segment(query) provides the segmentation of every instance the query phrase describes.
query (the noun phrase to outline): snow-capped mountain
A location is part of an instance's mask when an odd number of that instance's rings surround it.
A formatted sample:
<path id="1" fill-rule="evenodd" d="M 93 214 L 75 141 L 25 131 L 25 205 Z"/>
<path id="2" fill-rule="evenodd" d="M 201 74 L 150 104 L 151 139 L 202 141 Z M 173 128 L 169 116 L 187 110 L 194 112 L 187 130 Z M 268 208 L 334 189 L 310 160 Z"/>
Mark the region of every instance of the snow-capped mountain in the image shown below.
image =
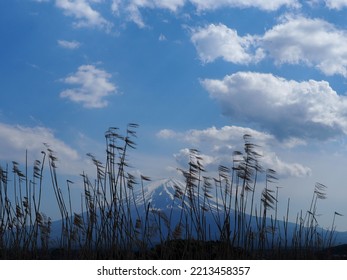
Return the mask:
<path id="1" fill-rule="evenodd" d="M 142 188 L 138 189 L 135 193 L 135 203 L 137 206 L 142 205 L 150 206 L 150 209 L 160 210 L 162 211 L 174 209 L 190 208 L 192 204 L 198 207 L 206 207 L 205 211 L 210 210 L 214 211 L 217 207 L 215 199 L 211 196 L 208 198 L 204 197 L 204 193 L 200 190 L 199 192 L 195 190 L 189 194 L 186 184 L 179 180 L 170 178 L 171 179 L 164 179 L 152 182 L 148 184 Z"/>
<path id="2" fill-rule="evenodd" d="M 149 222 L 155 225 L 159 223 L 160 218 L 162 221 L 163 228 L 160 233 L 166 235 L 171 231 L 180 226 L 184 228 L 196 228 L 204 224 L 205 229 L 200 228 L 200 230 L 205 230 L 209 228 L 211 237 L 218 238 L 218 227 L 215 220 L 217 206 L 215 200 L 211 197 L 207 198 L 201 190 L 189 192 L 185 183 L 176 179 L 164 179 L 147 184 L 142 188 L 137 189 L 134 193 L 135 197 L 133 207 L 136 205 L 136 210 L 133 209 L 132 212 L 135 216 L 140 214 L 142 220 L 146 214 L 149 219 Z"/>
<path id="3" fill-rule="evenodd" d="M 204 197 L 204 192 L 195 193 L 194 203 L 195 207 L 200 206 L 196 213 L 190 212 L 191 203 L 189 200 L 185 183 L 176 179 L 163 179 L 158 181 L 152 182 L 147 185 L 140 191 L 136 192 L 136 205 L 149 205 L 149 209 L 155 213 L 159 211 L 164 215 L 170 217 L 171 229 L 175 227 L 181 220 L 182 214 L 188 216 L 192 214 L 190 221 L 186 219 L 187 225 L 185 226 L 190 226 L 190 223 L 194 223 L 203 216 L 204 221 L 200 221 L 210 232 L 210 238 L 220 238 L 222 228 L 224 223 L 225 215 L 221 201 L 214 196 Z M 342 244 L 347 242 L 347 232 L 335 232 L 335 244 Z M 287 225 L 288 229 L 288 237 L 292 239 L 292 234 L 298 225 L 289 222 Z M 252 220 L 251 225 L 255 231 L 256 227 L 256 219 L 246 214 L 245 216 L 247 221 Z M 230 210 L 230 225 L 232 227 L 234 219 L 234 211 Z M 284 232 L 283 222 L 279 222 L 279 232 Z M 322 235 L 327 234 L 327 230 L 320 228 L 318 228 Z M 205 211 L 201 210 L 206 207 Z M 235 229 L 231 228 L 231 232 Z M 271 224 L 270 220 L 268 224 Z"/>
<path id="4" fill-rule="evenodd" d="M 240 219 L 240 216 L 236 217 L 233 209 L 230 209 L 229 216 L 226 215 L 221 202 L 211 194 L 207 196 L 200 187 L 200 191 L 196 190 L 194 194 L 189 194 L 186 183 L 175 179 L 164 179 L 152 182 L 142 186 L 138 185 L 134 190 L 134 197 L 130 200 L 130 211 L 123 211 L 124 215 L 130 215 L 135 227 L 135 222 L 140 221 L 138 231 L 147 234 L 146 230 L 151 229 L 151 233 L 152 241 L 155 242 L 168 237 L 172 238 L 176 229 L 180 226 L 181 232 L 180 238 L 184 238 L 188 236 L 198 239 L 198 234 L 203 235 L 203 239 L 216 240 L 221 238 L 223 234 L 232 234 L 236 231 L 235 226 L 240 226 L 239 221 L 235 222 L 235 218 Z M 243 219 L 250 222 L 250 226 L 255 234 L 259 226 L 259 220 L 244 213 Z M 347 237 L 347 233 L 341 232 L 336 232 L 335 244 L 339 244 L 346 243 Z M 52 222 L 52 236 L 59 236 L 61 230 L 59 221 Z M 287 239 L 291 240 L 293 233 L 296 229 L 297 225 L 289 222 L 287 226 L 288 234 Z M 284 230 L 283 226 L 283 222 L 278 222 L 277 234 L 283 234 Z M 327 234 L 327 230 L 319 229 L 323 236 Z M 99 211 L 96 214 L 98 222 L 101 216 Z M 269 219 L 267 225 L 272 225 Z M 226 217 L 230 217 L 226 223 Z M 230 229 L 224 231 L 226 227 Z"/>
<path id="5" fill-rule="evenodd" d="M 185 190 L 185 186 L 182 182 L 175 179 L 164 179 L 150 183 L 143 188 L 139 189 L 135 193 L 135 201 L 136 205 L 148 205 L 149 203 L 151 209 L 163 210 L 168 209 L 174 208 L 176 207 L 181 208 L 182 206 L 181 202 L 178 199 L 178 192 Z"/>

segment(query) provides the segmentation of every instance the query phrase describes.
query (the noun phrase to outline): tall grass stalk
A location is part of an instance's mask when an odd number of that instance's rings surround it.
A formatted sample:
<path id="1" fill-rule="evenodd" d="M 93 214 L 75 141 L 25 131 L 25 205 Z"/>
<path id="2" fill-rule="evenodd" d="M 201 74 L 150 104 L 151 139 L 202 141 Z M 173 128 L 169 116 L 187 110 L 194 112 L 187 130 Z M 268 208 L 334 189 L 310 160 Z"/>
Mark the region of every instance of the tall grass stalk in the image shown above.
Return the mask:
<path id="1" fill-rule="evenodd" d="M 106 155 L 104 163 L 91 153 L 87 154 L 95 168 L 95 174 L 81 173 L 82 182 L 81 205 L 78 211 L 71 191 L 72 181 L 68 180 L 63 185 L 59 180 L 57 168 L 59 161 L 53 149 L 46 143 L 41 160 L 34 161 L 32 174 L 30 174 L 27 152 L 25 158 L 25 168 L 23 173 L 19 163 L 13 161 L 11 172 L 9 166 L 0 167 L 0 259 L 41 258 L 111 259 L 156 258 L 168 259 L 179 258 L 237 258 L 241 259 L 254 258 L 313 258 L 318 251 L 333 245 L 336 217 L 342 215 L 335 211 L 330 231 L 321 232 L 318 221 L 317 209 L 319 200 L 326 199 L 326 186 L 319 183 L 315 185 L 311 202 L 308 209 L 298 212 L 294 230 L 289 229 L 290 198 L 288 201 L 284 217 L 280 221 L 278 212 L 279 192 L 278 180 L 275 169 L 264 170 L 261 164 L 260 147 L 253 143 L 252 136 L 245 134 L 243 151 L 236 151 L 231 155 L 233 166 L 219 166 L 216 176 L 209 176 L 203 165 L 203 158 L 198 150 L 191 148 L 187 169 L 179 169 L 184 179 L 184 187 L 176 185 L 173 200 L 168 204 L 169 212 L 154 208 L 150 201 L 146 201 L 145 186 L 151 181 L 149 177 L 141 175 L 139 179 L 132 174 L 129 159 L 129 152 L 137 147 L 135 141 L 137 124 L 132 123 L 127 126 L 124 136 L 117 127 L 110 127 L 105 134 Z M 51 187 L 60 217 L 60 234 L 56 240 L 51 238 L 52 220 L 42 211 L 43 187 Z M 49 184 L 44 179 L 44 173 L 48 168 Z"/>

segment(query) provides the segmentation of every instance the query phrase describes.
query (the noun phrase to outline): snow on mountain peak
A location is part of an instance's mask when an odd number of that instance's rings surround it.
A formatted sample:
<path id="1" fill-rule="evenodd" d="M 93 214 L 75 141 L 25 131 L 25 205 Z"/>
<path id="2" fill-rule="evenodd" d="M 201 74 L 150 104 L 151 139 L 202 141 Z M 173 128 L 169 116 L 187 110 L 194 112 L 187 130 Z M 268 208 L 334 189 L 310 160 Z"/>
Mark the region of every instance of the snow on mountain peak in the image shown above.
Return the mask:
<path id="1" fill-rule="evenodd" d="M 179 206 L 180 203 L 175 195 L 178 188 L 184 192 L 185 184 L 175 179 L 163 179 L 161 180 L 152 182 L 145 186 L 136 193 L 135 201 L 137 205 L 145 205 L 147 206 L 149 202 L 152 209 L 161 209 L 170 208 L 174 206 Z"/>
<path id="2" fill-rule="evenodd" d="M 189 196 L 187 192 L 187 188 L 186 184 L 176 179 L 171 178 L 169 179 L 164 179 L 152 182 L 144 186 L 143 185 L 143 189 L 140 187 L 135 194 L 135 202 L 137 206 L 143 206 L 147 207 L 150 203 L 150 209 L 162 210 L 176 208 L 180 209 L 184 206 L 190 208 L 192 201 L 189 200 Z M 199 199 L 199 208 L 204 204 L 206 209 L 211 209 L 216 210 L 217 207 L 216 202 L 213 198 L 209 198 L 208 202 L 202 190 L 199 191 L 199 197 L 197 197 L 197 192 L 195 189 L 194 197 L 194 201 L 196 204 Z"/>

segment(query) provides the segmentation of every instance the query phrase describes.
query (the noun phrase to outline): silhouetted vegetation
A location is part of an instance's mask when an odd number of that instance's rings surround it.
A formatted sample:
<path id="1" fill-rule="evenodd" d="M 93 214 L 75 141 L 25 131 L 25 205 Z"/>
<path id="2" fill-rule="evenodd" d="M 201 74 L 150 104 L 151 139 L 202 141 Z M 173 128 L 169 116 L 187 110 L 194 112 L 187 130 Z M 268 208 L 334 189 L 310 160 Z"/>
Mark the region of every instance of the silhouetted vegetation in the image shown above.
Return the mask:
<path id="1" fill-rule="evenodd" d="M 129 150 L 137 148 L 135 142 L 137 124 L 129 124 L 124 135 L 120 133 L 118 128 L 109 128 L 105 134 L 106 144 L 106 158 L 104 164 L 91 154 L 87 154 L 95 166 L 96 176 L 82 173 L 83 187 L 80 213 L 73 212 L 72 204 L 77 202 L 71 196 L 72 181 L 68 181 L 62 185 L 57 174 L 57 156 L 47 144 L 41 159 L 34 161 L 32 173 L 27 162 L 23 172 L 17 162 L 12 162 L 12 168 L 0 166 L 0 259 L 216 259 L 302 259 L 329 258 L 329 248 L 333 246 L 335 227 L 335 218 L 341 214 L 335 212 L 330 231 L 321 231 L 317 219 L 318 201 L 326 198 L 326 187 L 318 182 L 314 187 L 312 200 L 308 210 L 298 212 L 294 229 L 290 228 L 289 216 L 290 200 L 288 200 L 286 215 L 279 220 L 278 203 L 279 190 L 276 185 L 277 179 L 275 169 L 262 170 L 261 157 L 250 135 L 244 135 L 244 150 L 233 152 L 233 166 L 220 166 L 216 178 L 210 178 L 204 168 L 202 158 L 196 149 L 190 150 L 189 169 L 179 169 L 185 181 L 185 187 L 175 186 L 174 200 L 181 204 L 179 218 L 173 225 L 172 214 L 151 207 L 151 203 L 147 202 L 143 193 L 142 206 L 135 201 L 135 188 L 142 190 L 151 178 L 144 176 L 137 177 L 131 174 L 128 159 Z M 42 211 L 42 194 L 43 182 L 44 170 L 48 171 L 50 178 L 50 186 L 53 190 L 56 200 L 56 207 L 60 214 L 60 236 L 52 240 L 52 220 Z M 212 217 L 218 235 L 211 232 L 211 226 L 207 221 L 207 216 Z M 258 182 L 260 174 L 264 176 L 263 189 L 258 190 L 259 186 Z M 256 192 L 260 192 L 260 201 L 257 200 Z"/>

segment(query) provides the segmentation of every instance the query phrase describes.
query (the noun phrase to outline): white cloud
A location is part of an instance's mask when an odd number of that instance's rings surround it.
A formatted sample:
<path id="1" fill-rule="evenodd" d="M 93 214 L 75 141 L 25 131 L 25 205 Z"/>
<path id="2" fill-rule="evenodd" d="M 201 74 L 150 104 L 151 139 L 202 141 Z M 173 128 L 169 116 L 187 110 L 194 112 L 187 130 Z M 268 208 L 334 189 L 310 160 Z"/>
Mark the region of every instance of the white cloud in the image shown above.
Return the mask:
<path id="1" fill-rule="evenodd" d="M 115 15 L 119 16 L 125 14 L 128 20 L 132 21 L 142 28 L 146 26 L 145 20 L 142 18 L 141 10 L 146 9 L 165 9 L 177 14 L 180 9 L 186 5 L 192 5 L 199 11 L 207 11 L 222 8 L 255 8 L 267 11 L 274 11 L 284 6 L 291 8 L 297 8 L 301 6 L 297 0 L 278 0 L 274 1 L 262 0 L 130 0 L 125 3 L 119 0 L 112 0 L 111 9 Z"/>
<path id="2" fill-rule="evenodd" d="M 197 50 L 200 58 L 203 62 L 212 62 L 221 56 L 226 61 L 239 64 L 246 64 L 251 62 L 255 62 L 263 58 L 262 52 L 259 48 L 256 53 L 252 54 L 252 47 L 255 43 L 255 38 L 251 36 L 246 36 L 242 37 L 238 36 L 237 31 L 229 28 L 222 24 L 217 25 L 211 24 L 205 27 L 194 29 L 191 39 Z"/>
<path id="3" fill-rule="evenodd" d="M 83 65 L 78 68 L 77 72 L 69 76 L 62 80 L 66 84 L 79 86 L 76 88 L 63 90 L 60 94 L 60 97 L 67 98 L 76 103 L 81 103 L 84 107 L 89 108 L 101 108 L 106 107 L 109 103 L 104 99 L 116 92 L 116 86 L 109 81 L 111 75 L 102 69 L 98 69 L 92 65 Z"/>
<path id="4" fill-rule="evenodd" d="M 108 30 L 111 28 L 112 24 L 105 19 L 100 13 L 91 7 L 91 3 L 100 3 L 100 0 L 56 0 L 55 3 L 57 7 L 63 10 L 66 15 L 74 17 L 77 21 L 73 24 L 77 27 L 97 27 L 104 28 Z"/>
<path id="5" fill-rule="evenodd" d="M 332 75 L 336 74 L 347 77 L 347 50 L 345 47 L 347 44 L 347 32 L 337 28 L 333 25 L 321 19 L 311 19 L 300 16 L 295 17 L 291 16 L 285 16 L 280 23 L 276 25 L 262 35 L 253 35 L 239 36 L 236 30 L 229 28 L 222 24 L 216 25 L 212 24 L 204 27 L 193 29 L 191 39 L 197 50 L 200 59 L 204 62 L 212 62 L 218 58 L 222 58 L 226 61 L 238 64 L 243 64 L 256 63 L 267 57 L 272 58 L 276 64 L 301 64 L 318 69 L 326 75 Z"/>
<path id="6" fill-rule="evenodd" d="M 218 166 L 222 164 L 222 158 L 209 155 L 203 153 L 199 153 L 199 157 L 202 159 L 201 163 L 205 168 L 209 169 L 218 170 Z M 174 157 L 179 166 L 184 168 L 188 168 L 188 164 L 190 161 L 190 156 L 191 154 L 190 149 L 186 148 L 182 149 L 177 153 L 175 155 L 174 153 Z M 208 170 L 206 171 L 210 171 L 212 170 Z"/>
<path id="7" fill-rule="evenodd" d="M 310 19 L 302 17 L 285 17 L 282 23 L 275 26 L 270 30 L 265 33 L 261 40 L 261 45 L 270 57 L 274 59 L 276 63 L 283 64 L 281 63 L 296 64 L 303 63 L 309 66 L 313 66 L 317 68 L 327 75 L 339 74 L 347 77 L 347 50 L 345 47 L 347 43 L 347 32 L 343 30 L 338 29 L 330 23 L 320 19 Z"/>
<path id="8" fill-rule="evenodd" d="M 328 82 L 311 80 L 307 81 L 299 82 L 278 77 L 271 74 L 267 74 L 250 72 L 240 72 L 227 76 L 222 80 L 206 79 L 200 82 L 209 93 L 211 98 L 216 100 L 220 105 L 224 114 L 235 120 L 241 121 L 248 124 L 255 124 L 259 127 L 282 139 L 286 139 L 294 137 L 301 139 L 327 139 L 347 133 L 347 98 L 343 96 L 339 96 L 330 86 Z"/>
<path id="9" fill-rule="evenodd" d="M 3 160 L 10 160 L 25 163 L 25 152 L 28 151 L 28 155 L 30 155 L 32 161 L 28 163 L 31 164 L 36 159 L 40 160 L 42 156 L 41 151 L 47 150 L 43 143 L 47 143 L 55 153 L 58 159 L 58 167 L 63 173 L 73 174 L 70 172 L 80 172 L 83 170 L 76 167 L 80 167 L 80 158 L 77 151 L 55 136 L 52 130 L 42 126 L 28 127 L 17 125 L 9 125 L 4 123 L 0 123 L 0 143 L 1 141 L 0 158 Z M 78 173 L 73 175 L 78 175 Z"/>
<path id="10" fill-rule="evenodd" d="M 271 168 L 276 170 L 279 176 L 287 177 L 288 176 L 295 176 L 297 177 L 310 175 L 311 169 L 298 163 L 289 163 L 281 160 L 274 150 L 283 148 L 285 143 L 278 141 L 273 135 L 255 130 L 250 128 L 235 126 L 225 126 L 219 129 L 215 127 L 211 127 L 204 130 L 191 130 L 184 132 L 175 132 L 171 130 L 165 129 L 159 132 L 157 136 L 167 140 L 171 139 L 178 140 L 189 144 L 193 148 L 200 150 L 204 165 L 208 171 L 217 171 L 219 165 L 232 166 L 233 160 L 232 156 L 234 151 L 239 151 L 243 152 L 244 142 L 242 137 L 246 134 L 251 135 L 253 144 L 260 145 L 256 149 L 258 153 L 262 155 L 260 162 L 264 169 Z M 189 148 L 184 148 L 174 155 L 175 159 L 180 166 L 185 167 L 189 161 Z"/>
<path id="11" fill-rule="evenodd" d="M 143 9 L 164 9 L 168 10 L 172 12 L 176 12 L 185 5 L 186 0 L 132 0 L 125 2 L 118 0 L 113 0 L 111 5 L 111 9 L 115 16 L 121 16 L 125 15 L 126 20 L 133 22 L 141 28 L 146 27 L 146 23 L 142 16 L 141 11 Z"/>
<path id="12" fill-rule="evenodd" d="M 298 8 L 301 6 L 298 0 L 277 0 L 273 1 L 263 0 L 130 0 L 126 1 L 116 0 L 111 0 L 110 9 L 115 16 L 124 16 L 127 20 L 132 21 L 141 28 L 146 27 L 146 24 L 141 12 L 146 9 L 164 9 L 177 14 L 183 6 L 192 5 L 198 12 L 214 10 L 224 8 L 254 8 L 266 11 L 274 11 L 283 7 L 292 8 Z M 101 13 L 91 5 L 94 4 L 104 3 L 107 1 L 101 0 L 54 0 L 57 7 L 63 10 L 66 15 L 76 18 L 75 27 L 99 27 L 110 30 L 113 25 L 110 21 L 106 20 Z M 51 0 L 33 0 L 37 2 L 47 2 Z"/>
<path id="13" fill-rule="evenodd" d="M 253 137 L 257 139 L 257 142 L 262 144 L 273 139 L 271 135 L 257 131 L 253 129 L 249 128 L 234 126 L 225 126 L 220 129 L 213 127 L 203 130 L 190 130 L 184 134 L 184 140 L 191 143 L 204 143 L 204 142 L 208 143 L 212 140 L 216 140 L 220 142 L 231 143 L 239 143 L 242 141 L 243 135 L 248 134 L 252 135 Z"/>
<path id="14" fill-rule="evenodd" d="M 160 34 L 159 38 L 157 39 L 160 41 L 166 41 L 167 39 L 165 35 L 164 34 Z"/>
<path id="15" fill-rule="evenodd" d="M 164 139 L 173 138 L 177 136 L 177 133 L 175 131 L 168 129 L 164 129 L 162 130 L 157 133 L 157 137 Z"/>
<path id="16" fill-rule="evenodd" d="M 79 48 L 81 44 L 79 42 L 75 41 L 58 40 L 58 45 L 64 48 L 74 50 L 74 49 L 78 49 Z"/>
<path id="17" fill-rule="evenodd" d="M 141 28 L 144 28 L 146 25 L 143 19 L 140 11 L 138 6 L 135 4 L 131 4 L 125 8 L 125 10 L 127 14 L 128 20 L 133 22 Z"/>
<path id="18" fill-rule="evenodd" d="M 282 141 L 283 145 L 283 147 L 291 149 L 289 148 L 291 148 L 299 146 L 307 146 L 307 144 L 308 144 L 306 140 L 298 138 L 299 137 L 290 137 L 286 139 L 285 139 Z"/>
<path id="19" fill-rule="evenodd" d="M 140 1 L 143 2 L 148 2 L 154 7 L 158 8 L 167 9 L 171 11 L 176 12 L 177 10 L 185 5 L 186 0 L 153 0 L 149 1 Z"/>
<path id="20" fill-rule="evenodd" d="M 274 11 L 284 6 L 295 8 L 301 7 L 297 0 L 278 0 L 274 1 L 264 0 L 189 0 L 196 6 L 198 10 L 211 10 L 220 8 L 225 7 L 248 8 L 256 8 L 267 11 Z"/>
<path id="21" fill-rule="evenodd" d="M 138 8 L 142 8 L 161 9 L 166 9 L 170 10 L 174 12 L 185 5 L 186 0 L 131 0 L 129 4 L 135 6 Z"/>
<path id="22" fill-rule="evenodd" d="M 260 160 L 261 163 L 264 167 L 274 169 L 279 176 L 283 176 L 290 177 L 288 176 L 299 177 L 310 176 L 312 172 L 310 168 L 299 163 L 289 163 L 282 160 L 279 157 L 275 152 L 271 152 L 270 150 L 266 150 L 268 151 L 264 152 L 263 156 Z"/>
<path id="23" fill-rule="evenodd" d="M 340 10 L 347 7 L 347 1 L 345 0 L 324 0 L 325 3 L 328 8 L 333 9 Z"/>
<path id="24" fill-rule="evenodd" d="M 114 14 L 119 15 L 121 7 L 121 5 L 122 1 L 120 0 L 112 0 L 111 6 L 111 10 Z"/>
<path id="25" fill-rule="evenodd" d="M 284 6 L 296 8 L 300 7 L 299 1 L 295 0 L 277 0 L 273 1 L 261 0 L 131 0 L 129 5 L 134 6 L 138 8 L 165 9 L 175 12 L 182 7 L 188 3 L 193 5 L 199 10 L 214 10 L 220 8 L 226 7 L 235 8 L 257 8 L 263 10 L 269 11 L 273 11 L 278 9 Z M 114 6 L 117 11 L 120 7 L 120 0 L 113 0 Z"/>

